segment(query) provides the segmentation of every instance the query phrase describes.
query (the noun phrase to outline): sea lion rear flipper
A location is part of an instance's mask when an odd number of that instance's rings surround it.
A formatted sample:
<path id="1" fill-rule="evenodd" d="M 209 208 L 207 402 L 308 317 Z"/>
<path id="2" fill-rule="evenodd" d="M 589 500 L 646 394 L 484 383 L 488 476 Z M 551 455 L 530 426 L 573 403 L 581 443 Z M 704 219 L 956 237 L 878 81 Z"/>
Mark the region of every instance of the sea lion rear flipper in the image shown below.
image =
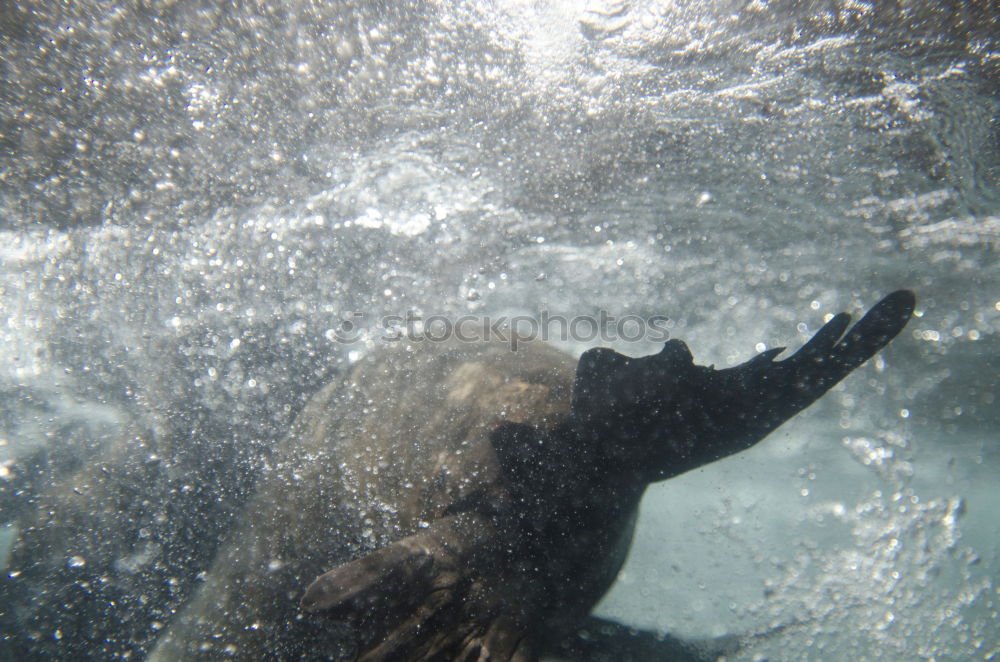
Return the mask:
<path id="1" fill-rule="evenodd" d="M 784 361 L 774 361 L 781 349 L 770 349 L 736 367 L 721 370 L 696 365 L 685 343 L 670 339 L 657 355 L 632 359 L 603 348 L 590 350 L 581 357 L 573 392 L 570 421 L 576 437 L 589 452 L 603 453 L 607 462 L 629 472 L 636 472 L 651 480 L 662 480 L 750 447 L 787 420 L 812 403 L 897 336 L 911 317 L 916 302 L 913 293 L 902 289 L 886 296 L 844 335 L 851 319 L 845 312 L 834 316 L 800 350 Z"/>
<path id="2" fill-rule="evenodd" d="M 795 402 L 807 401 L 798 408 L 803 408 L 815 400 L 881 349 L 903 329 L 911 316 L 915 305 L 915 298 L 912 292 L 900 290 L 885 297 L 870 310 L 847 334 L 843 335 L 850 321 L 850 316 L 845 313 L 837 314 L 791 357 L 777 363 L 778 367 L 784 372 L 783 379 L 787 386 L 797 391 Z M 732 370 L 740 370 L 741 365 Z"/>
<path id="3" fill-rule="evenodd" d="M 810 405 L 891 341 L 905 326 L 914 311 L 915 299 L 912 292 L 900 290 L 885 297 L 844 335 L 851 318 L 845 312 L 836 315 L 790 358 L 780 361 L 757 362 L 753 359 L 733 368 L 714 372 L 707 381 L 708 396 L 706 400 L 716 411 L 714 424 L 710 426 L 716 437 L 729 446 L 721 453 L 727 455 L 751 446 L 793 416 Z"/>

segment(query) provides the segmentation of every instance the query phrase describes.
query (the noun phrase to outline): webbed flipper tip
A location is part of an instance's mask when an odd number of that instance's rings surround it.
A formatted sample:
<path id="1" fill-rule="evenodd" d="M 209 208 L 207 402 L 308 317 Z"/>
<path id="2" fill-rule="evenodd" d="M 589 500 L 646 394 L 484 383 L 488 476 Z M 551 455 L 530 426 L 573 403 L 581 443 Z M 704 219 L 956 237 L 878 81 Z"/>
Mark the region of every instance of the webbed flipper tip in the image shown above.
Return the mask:
<path id="1" fill-rule="evenodd" d="M 858 366 L 880 350 L 899 334 L 911 318 L 915 309 L 916 301 L 914 293 L 908 290 L 897 290 L 882 299 L 850 330 L 840 344 L 841 360 Z"/>

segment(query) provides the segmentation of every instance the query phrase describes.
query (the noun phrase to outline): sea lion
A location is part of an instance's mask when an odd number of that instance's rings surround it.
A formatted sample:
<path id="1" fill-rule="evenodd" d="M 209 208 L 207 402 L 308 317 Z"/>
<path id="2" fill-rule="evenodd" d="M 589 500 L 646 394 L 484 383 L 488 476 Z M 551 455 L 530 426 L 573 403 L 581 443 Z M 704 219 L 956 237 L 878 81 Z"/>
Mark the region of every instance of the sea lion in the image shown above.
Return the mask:
<path id="1" fill-rule="evenodd" d="M 326 386 L 304 409 L 267 470 L 238 527 L 218 555 L 201 589 L 157 644 L 150 660 L 239 659 L 300 659 L 532 661 L 573 628 L 612 584 L 629 545 L 639 501 L 647 485 L 746 449 L 822 395 L 896 336 L 913 313 L 914 294 L 899 290 L 881 300 L 848 332 L 850 316 L 838 313 L 789 359 L 774 361 L 783 348 L 769 349 L 737 367 L 721 370 L 696 365 L 685 343 L 670 339 L 656 355 L 632 359 L 602 347 L 584 352 L 574 370 L 572 360 L 551 348 L 533 343 L 514 353 L 497 344 L 409 345 L 362 359 L 347 381 Z"/>

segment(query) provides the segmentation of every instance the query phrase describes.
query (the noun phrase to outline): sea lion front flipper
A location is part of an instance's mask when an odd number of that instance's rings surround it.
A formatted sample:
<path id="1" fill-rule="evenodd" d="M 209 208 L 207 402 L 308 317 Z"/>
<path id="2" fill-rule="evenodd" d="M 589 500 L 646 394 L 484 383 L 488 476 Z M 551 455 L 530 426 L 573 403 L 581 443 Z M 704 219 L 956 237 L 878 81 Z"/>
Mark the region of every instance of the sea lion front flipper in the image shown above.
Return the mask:
<path id="1" fill-rule="evenodd" d="M 537 662 L 538 656 L 534 640 L 523 625 L 506 615 L 500 615 L 491 622 L 485 630 L 467 638 L 459 655 L 455 658 L 456 662 Z"/>
<path id="2" fill-rule="evenodd" d="M 373 607 L 378 603 L 388 600 L 403 600 L 403 604 L 379 604 L 378 607 L 401 607 L 414 600 L 418 600 L 428 592 L 433 581 L 433 558 L 428 548 L 422 544 L 418 536 L 411 536 L 358 559 L 344 564 L 322 575 L 312 582 L 299 603 L 305 611 L 332 610 L 342 605 L 364 605 Z"/>
<path id="3" fill-rule="evenodd" d="M 361 660 L 397 659 L 404 652 L 409 660 L 435 659 L 439 652 L 457 650 L 466 636 L 485 625 L 478 623 L 476 596 L 482 593 L 475 579 L 484 574 L 483 569 L 496 563 L 492 556 L 500 546 L 495 542 L 496 531 L 490 519 L 472 513 L 463 513 L 436 520 L 427 528 L 323 574 L 308 587 L 300 603 L 306 612 L 320 612 L 327 617 L 348 622 L 355 629 Z"/>

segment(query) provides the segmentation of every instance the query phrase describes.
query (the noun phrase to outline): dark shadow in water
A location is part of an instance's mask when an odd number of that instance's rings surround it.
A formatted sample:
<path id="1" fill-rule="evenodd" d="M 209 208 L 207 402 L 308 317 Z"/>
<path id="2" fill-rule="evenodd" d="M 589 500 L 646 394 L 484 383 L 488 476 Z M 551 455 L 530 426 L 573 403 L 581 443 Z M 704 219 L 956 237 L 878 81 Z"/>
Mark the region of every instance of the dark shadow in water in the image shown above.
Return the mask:
<path id="1" fill-rule="evenodd" d="M 715 638 L 687 640 L 642 630 L 637 630 L 615 622 L 591 616 L 587 618 L 575 634 L 546 652 L 550 657 L 575 662 L 713 662 L 721 657 L 734 654 L 740 647 L 741 635 L 727 635 Z"/>

